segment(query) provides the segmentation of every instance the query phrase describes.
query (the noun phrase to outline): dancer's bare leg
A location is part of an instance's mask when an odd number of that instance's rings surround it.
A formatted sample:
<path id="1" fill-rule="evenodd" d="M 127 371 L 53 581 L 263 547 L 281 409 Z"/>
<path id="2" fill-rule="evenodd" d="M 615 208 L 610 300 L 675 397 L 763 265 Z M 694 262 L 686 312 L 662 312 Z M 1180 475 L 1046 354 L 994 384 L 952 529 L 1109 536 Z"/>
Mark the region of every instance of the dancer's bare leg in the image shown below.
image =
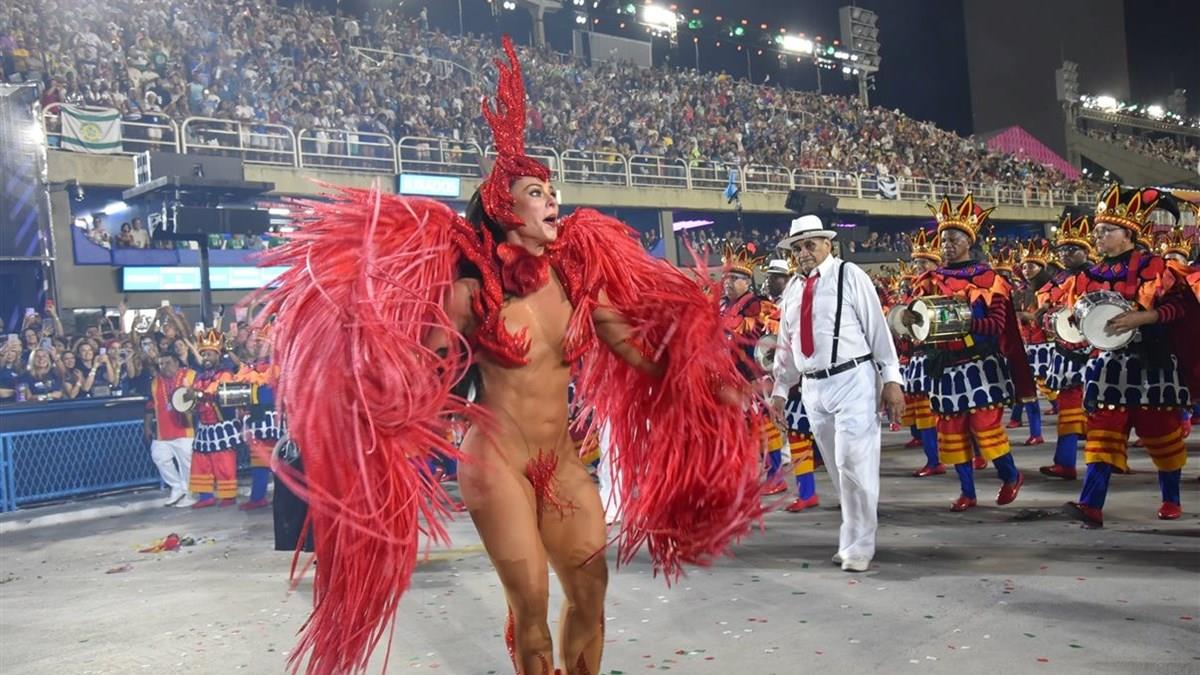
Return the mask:
<path id="1" fill-rule="evenodd" d="M 541 532 L 547 555 L 560 580 L 565 596 L 560 619 L 559 649 L 566 675 L 595 675 L 599 673 L 603 642 L 604 602 L 608 573 L 604 550 L 606 535 L 604 512 L 597 489 L 582 463 L 572 452 L 559 454 L 559 464 L 554 488 L 560 500 L 570 506 L 562 510 L 547 506 L 542 509 Z"/>
<path id="2" fill-rule="evenodd" d="M 473 429 L 462 446 L 468 460 L 460 463 L 459 484 L 462 496 L 485 548 L 504 588 L 509 607 L 514 619 L 514 664 L 520 675 L 550 675 L 553 669 L 553 651 L 551 635 L 547 620 L 549 587 L 547 559 L 538 528 L 535 497 L 531 485 L 516 466 L 519 459 L 508 455 L 524 457 L 525 453 L 500 450 Z"/>

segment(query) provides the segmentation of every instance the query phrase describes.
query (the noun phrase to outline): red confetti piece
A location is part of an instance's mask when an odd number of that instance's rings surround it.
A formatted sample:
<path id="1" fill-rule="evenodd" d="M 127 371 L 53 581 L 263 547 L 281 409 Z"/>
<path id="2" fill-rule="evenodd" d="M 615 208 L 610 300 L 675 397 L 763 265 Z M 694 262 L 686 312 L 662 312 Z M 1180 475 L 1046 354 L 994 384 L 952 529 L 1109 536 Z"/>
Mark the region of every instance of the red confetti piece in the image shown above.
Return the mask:
<path id="1" fill-rule="evenodd" d="M 1036 660 L 1040 663 L 1048 663 L 1049 659 L 1045 657 L 1036 657 L 1038 658 Z"/>
<path id="2" fill-rule="evenodd" d="M 1083 581 L 1087 579 L 1083 577 L 1082 577 L 1077 577 L 1078 582 L 1079 581 Z"/>
<path id="3" fill-rule="evenodd" d="M 825 653 L 822 651 L 818 651 L 820 650 L 814 652 L 818 655 L 822 655 Z"/>
<path id="4" fill-rule="evenodd" d="M 1185 615 L 1186 616 L 1181 616 L 1180 619 L 1186 621 L 1192 621 L 1194 617 Z"/>
<path id="5" fill-rule="evenodd" d="M 705 659 L 706 660 L 710 661 L 715 660 L 715 657 L 711 656 L 706 656 Z"/>

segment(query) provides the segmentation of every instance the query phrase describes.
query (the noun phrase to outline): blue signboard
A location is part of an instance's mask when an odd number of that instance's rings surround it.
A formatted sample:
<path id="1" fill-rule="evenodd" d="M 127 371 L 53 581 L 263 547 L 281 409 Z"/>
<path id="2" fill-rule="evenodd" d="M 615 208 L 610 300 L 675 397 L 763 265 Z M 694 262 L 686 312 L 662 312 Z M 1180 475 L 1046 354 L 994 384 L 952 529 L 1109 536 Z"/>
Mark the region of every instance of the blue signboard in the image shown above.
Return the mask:
<path id="1" fill-rule="evenodd" d="M 415 174 L 400 174 L 397 178 L 397 190 L 399 194 L 459 198 L 461 185 L 461 178 L 454 176 Z"/>
<path id="2" fill-rule="evenodd" d="M 187 266 L 147 267 L 123 267 L 121 271 L 122 290 L 127 292 L 136 291 L 191 291 L 200 290 L 200 268 Z M 288 268 L 284 267 L 225 267 L 218 266 L 210 268 L 211 290 L 250 290 L 263 287 L 271 283 Z"/>

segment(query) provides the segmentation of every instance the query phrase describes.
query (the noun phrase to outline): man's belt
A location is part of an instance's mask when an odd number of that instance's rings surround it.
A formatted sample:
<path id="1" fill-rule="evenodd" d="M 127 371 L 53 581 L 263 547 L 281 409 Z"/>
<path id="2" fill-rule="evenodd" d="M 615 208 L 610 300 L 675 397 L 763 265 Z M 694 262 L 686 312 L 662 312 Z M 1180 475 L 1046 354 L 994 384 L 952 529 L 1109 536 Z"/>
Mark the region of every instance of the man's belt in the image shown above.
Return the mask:
<path id="1" fill-rule="evenodd" d="M 871 360 L 872 356 L 867 354 L 831 367 L 827 369 L 813 371 L 804 373 L 803 377 L 807 379 L 821 380 L 850 370 L 861 364 Z"/>

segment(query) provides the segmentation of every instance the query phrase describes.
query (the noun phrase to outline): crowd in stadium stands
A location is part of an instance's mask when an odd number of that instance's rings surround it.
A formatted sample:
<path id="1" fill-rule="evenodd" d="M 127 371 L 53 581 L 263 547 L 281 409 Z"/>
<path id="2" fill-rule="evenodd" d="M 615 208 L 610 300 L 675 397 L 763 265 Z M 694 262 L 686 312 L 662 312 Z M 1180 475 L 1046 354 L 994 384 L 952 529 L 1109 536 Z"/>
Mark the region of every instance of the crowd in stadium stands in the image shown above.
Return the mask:
<path id="1" fill-rule="evenodd" d="M 0 55 L 4 77 L 10 81 L 37 80 L 44 82 L 43 104 L 66 102 L 118 108 L 127 121 L 155 122 L 197 116 L 242 120 L 261 132 L 266 124 L 331 131 L 314 133 L 315 152 L 346 152 L 346 132 L 449 138 L 485 145 L 490 140 L 478 108 L 497 49 L 491 41 L 424 31 L 422 23 L 403 19 L 399 7 L 378 8 L 361 20 L 243 0 L 179 0 L 168 4 L 143 0 L 100 0 L 67 6 L 54 0 L 9 0 L 0 11 Z M 683 161 L 763 165 L 976 182 L 1017 184 L 1038 189 L 1092 187 L 1050 168 L 984 149 L 980 144 L 889 109 L 862 106 L 857 100 L 757 85 L 722 74 L 598 63 L 590 67 L 559 54 L 521 50 L 531 101 L 529 143 L 567 150 L 662 156 Z M 188 141 L 220 145 L 230 138 L 200 133 Z M 383 149 L 367 147 L 356 150 L 366 156 Z M 280 140 L 265 140 L 264 149 Z"/>
<path id="2" fill-rule="evenodd" d="M 178 308 L 161 307 L 153 320 L 132 321 L 123 326 L 120 317 L 127 314 L 124 304 L 119 308 L 117 316 L 106 316 L 90 323 L 78 334 L 66 332 L 52 304 L 41 314 L 28 310 L 18 331 L 13 329 L 0 348 L 0 404 L 27 401 L 52 401 L 137 395 L 148 396 L 150 384 L 156 371 L 158 354 L 172 352 L 184 366 L 197 369 L 200 365 L 196 344 L 190 337 L 187 319 Z M 233 342 L 233 356 L 244 359 L 249 358 L 247 340 L 252 333 L 242 321 L 226 332 Z M 8 330 L 0 319 L 0 334 Z"/>
<path id="3" fill-rule="evenodd" d="M 1087 128 L 1084 133 L 1094 138 L 1120 146 L 1129 151 L 1155 158 L 1181 167 L 1196 170 L 1200 162 L 1200 138 L 1177 135 L 1166 135 L 1156 138 L 1130 133 L 1121 133 L 1117 128 L 1107 129 Z"/>

